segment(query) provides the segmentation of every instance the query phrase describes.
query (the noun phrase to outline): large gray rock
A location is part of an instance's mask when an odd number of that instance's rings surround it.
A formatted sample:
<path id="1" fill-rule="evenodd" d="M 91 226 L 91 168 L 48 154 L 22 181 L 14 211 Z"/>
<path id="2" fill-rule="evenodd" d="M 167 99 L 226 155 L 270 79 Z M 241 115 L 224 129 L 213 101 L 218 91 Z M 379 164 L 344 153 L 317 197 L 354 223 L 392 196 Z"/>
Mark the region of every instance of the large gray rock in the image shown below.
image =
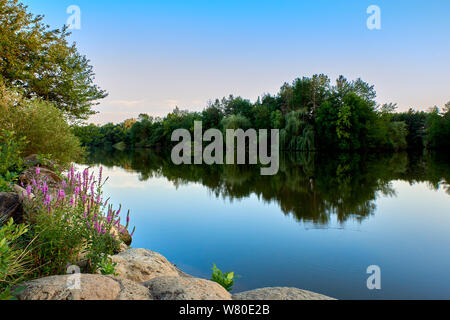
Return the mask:
<path id="1" fill-rule="evenodd" d="M 140 283 L 162 276 L 181 276 L 177 268 L 164 257 L 158 253 L 144 249 L 130 249 L 111 257 L 113 263 L 118 263 L 115 269 L 119 278 L 126 279 Z"/>
<path id="2" fill-rule="evenodd" d="M 272 288 L 265 288 L 253 290 L 235 294 L 232 295 L 233 300 L 296 300 L 333 300 L 335 299 L 326 296 L 308 291 L 302 290 L 295 288 L 287 288 L 276 287 Z"/>
<path id="3" fill-rule="evenodd" d="M 39 178 L 36 174 L 36 167 L 31 167 L 26 170 L 20 175 L 19 179 L 22 185 L 27 186 L 32 184 L 33 179 L 37 180 L 40 179 L 46 181 L 49 187 L 52 188 L 59 188 L 62 182 L 63 181 L 61 177 L 59 176 L 54 172 L 44 167 L 40 168 L 40 173 Z"/>
<path id="4" fill-rule="evenodd" d="M 32 154 L 23 159 L 26 166 L 29 167 L 35 167 L 37 166 L 49 169 L 50 170 L 54 170 L 59 169 L 59 166 L 54 162 L 48 159 L 41 157 L 36 154 Z"/>
<path id="5" fill-rule="evenodd" d="M 24 288 L 17 297 L 20 300 L 151 300 L 151 296 L 148 289 L 136 283 L 126 280 L 106 276 L 86 274 L 81 274 L 77 275 L 71 275 L 55 276 L 34 280 L 18 286 Z M 80 276 L 79 287 L 71 287 L 78 282 L 74 280 L 76 276 Z"/>
<path id="6" fill-rule="evenodd" d="M 121 288 L 119 294 L 116 298 L 116 300 L 153 300 L 152 296 L 149 290 L 144 286 L 135 282 L 125 279 L 112 278 L 118 282 Z"/>
<path id="7" fill-rule="evenodd" d="M 197 278 L 192 278 L 172 276 L 158 277 L 144 283 L 142 284 L 149 289 L 154 300 L 231 300 L 231 295 L 223 287 L 216 283 L 211 281 Z"/>
<path id="8" fill-rule="evenodd" d="M 22 205 L 20 200 L 20 196 L 15 193 L 0 193 L 0 225 L 5 222 L 7 222 L 12 217 L 16 223 L 21 223 L 23 218 L 24 213 Z"/>

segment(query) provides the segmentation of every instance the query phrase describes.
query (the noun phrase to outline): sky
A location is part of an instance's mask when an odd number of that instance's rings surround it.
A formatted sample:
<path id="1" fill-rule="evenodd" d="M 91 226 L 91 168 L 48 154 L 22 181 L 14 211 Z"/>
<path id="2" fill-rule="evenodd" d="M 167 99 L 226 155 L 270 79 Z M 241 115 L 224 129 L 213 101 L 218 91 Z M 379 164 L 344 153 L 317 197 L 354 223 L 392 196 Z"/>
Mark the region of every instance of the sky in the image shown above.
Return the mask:
<path id="1" fill-rule="evenodd" d="M 65 24 L 71 15 L 66 9 L 74 4 L 81 9 L 81 29 L 73 30 L 70 40 L 76 42 L 80 52 L 89 58 L 96 74 L 96 83 L 110 94 L 94 109 L 100 112 L 89 120 L 94 123 L 118 122 L 146 113 L 155 116 L 163 116 L 172 111 L 175 106 L 192 111 L 201 111 L 209 101 L 232 94 L 254 100 L 266 93 L 276 94 L 284 83 L 300 77 L 323 73 L 329 75 L 333 82 L 341 74 L 351 80 L 360 78 L 376 86 L 378 104 L 397 102 L 400 112 L 410 109 L 425 110 L 436 105 L 441 107 L 450 100 L 450 0 L 397 0 L 393 1 L 375 0 L 317 0 L 313 1 L 261 0 L 191 0 L 130 0 L 126 1 L 108 0 L 25 0 L 32 13 L 45 15 L 45 22 L 53 28 L 58 28 Z M 372 14 L 367 14 L 367 8 L 372 5 L 379 6 L 381 14 L 381 29 L 369 30 L 366 22 Z"/>

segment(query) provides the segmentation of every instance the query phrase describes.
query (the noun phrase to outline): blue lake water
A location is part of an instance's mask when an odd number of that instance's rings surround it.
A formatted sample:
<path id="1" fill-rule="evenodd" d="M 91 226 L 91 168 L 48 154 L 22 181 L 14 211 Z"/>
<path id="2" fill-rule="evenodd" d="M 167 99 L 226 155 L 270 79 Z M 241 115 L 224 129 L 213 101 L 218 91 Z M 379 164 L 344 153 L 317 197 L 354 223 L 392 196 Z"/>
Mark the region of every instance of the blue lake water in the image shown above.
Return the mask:
<path id="1" fill-rule="evenodd" d="M 270 286 L 296 287 L 343 299 L 450 299 L 450 166 L 448 158 L 441 159 L 431 155 L 416 155 L 398 154 L 382 156 L 358 156 L 352 155 L 323 158 L 318 155 L 298 155 L 282 159 L 279 174 L 273 177 L 260 177 L 258 168 L 233 166 L 215 167 L 191 166 L 174 166 L 167 157 L 155 155 L 148 151 L 124 152 L 99 150 L 92 153 L 87 163 L 95 168 L 102 165 L 109 180 L 105 187 L 105 195 L 115 203 L 131 210 L 132 223 L 137 228 L 132 246 L 138 248 L 146 248 L 159 252 L 184 271 L 195 276 L 209 278 L 213 262 L 224 271 L 233 271 L 241 277 L 235 283 L 234 292 Z M 377 265 L 381 270 L 381 290 L 368 290 L 367 285 L 367 267 Z"/>

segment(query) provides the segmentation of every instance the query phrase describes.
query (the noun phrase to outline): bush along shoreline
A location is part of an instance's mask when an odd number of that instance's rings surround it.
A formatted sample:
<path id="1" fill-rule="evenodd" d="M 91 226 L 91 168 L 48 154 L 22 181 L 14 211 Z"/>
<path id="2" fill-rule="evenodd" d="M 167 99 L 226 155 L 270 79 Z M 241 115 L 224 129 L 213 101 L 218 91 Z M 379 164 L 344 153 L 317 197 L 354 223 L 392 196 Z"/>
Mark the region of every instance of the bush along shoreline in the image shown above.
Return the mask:
<path id="1" fill-rule="evenodd" d="M 10 297 L 12 287 L 21 281 L 56 275 L 66 274 L 68 266 L 77 265 L 81 272 L 94 273 L 106 268 L 110 256 L 126 250 L 131 243 L 134 230 L 129 234 L 128 229 L 130 220 L 129 211 L 126 217 L 126 226 L 121 225 L 121 207 L 116 210 L 102 198 L 103 177 L 101 168 L 97 176 L 88 169 L 77 173 L 73 166 L 65 177 L 44 167 L 32 166 L 19 175 L 20 186 L 16 184 L 12 188 L 15 192 L 0 192 L 0 202 L 2 206 L 0 213 L 1 226 L 0 241 L 1 246 L 0 265 L 0 297 Z"/>
<path id="2" fill-rule="evenodd" d="M 103 171 L 101 167 L 97 175 L 88 168 L 78 173 L 73 166 L 65 175 L 59 174 L 45 166 L 31 165 L 19 175 L 18 183 L 11 187 L 15 192 L 1 192 L 0 195 L 0 300 L 327 300 L 332 298 L 296 288 L 266 288 L 235 294 L 230 293 L 233 282 L 233 273 L 222 274 L 216 266 L 211 280 L 196 278 L 181 271 L 160 254 L 146 249 L 130 249 L 134 232 L 129 233 L 130 213 L 126 214 L 126 222 L 121 223 L 121 206 L 116 211 L 108 199 L 103 199 L 102 189 L 107 179 L 103 179 Z M 34 156 L 27 159 L 24 163 L 43 161 Z"/>

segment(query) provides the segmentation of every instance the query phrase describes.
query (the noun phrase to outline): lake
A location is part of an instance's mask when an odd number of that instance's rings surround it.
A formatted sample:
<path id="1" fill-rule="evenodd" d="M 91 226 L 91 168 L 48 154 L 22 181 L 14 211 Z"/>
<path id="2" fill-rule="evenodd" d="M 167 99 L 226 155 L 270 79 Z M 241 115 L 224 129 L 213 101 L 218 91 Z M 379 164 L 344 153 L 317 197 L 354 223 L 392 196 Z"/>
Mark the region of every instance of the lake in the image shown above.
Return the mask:
<path id="1" fill-rule="evenodd" d="M 431 154 L 382 154 L 370 155 L 350 154 L 324 155 L 313 153 L 292 153 L 282 155 L 279 173 L 275 176 L 261 176 L 258 166 L 205 166 L 173 165 L 169 157 L 147 150 L 124 151 L 112 150 L 93 150 L 84 164 L 94 167 L 104 166 L 104 176 L 110 176 L 105 188 L 105 195 L 131 212 L 132 223 L 137 228 L 132 246 L 159 252 L 184 271 L 198 277 L 210 278 L 212 265 L 216 264 L 222 271 L 233 271 L 241 277 L 235 283 L 234 292 L 271 286 L 296 287 L 316 292 L 340 299 L 450 299 L 450 157 Z M 369 290 L 367 286 L 367 268 L 373 265 L 381 268 L 381 290 Z"/>

